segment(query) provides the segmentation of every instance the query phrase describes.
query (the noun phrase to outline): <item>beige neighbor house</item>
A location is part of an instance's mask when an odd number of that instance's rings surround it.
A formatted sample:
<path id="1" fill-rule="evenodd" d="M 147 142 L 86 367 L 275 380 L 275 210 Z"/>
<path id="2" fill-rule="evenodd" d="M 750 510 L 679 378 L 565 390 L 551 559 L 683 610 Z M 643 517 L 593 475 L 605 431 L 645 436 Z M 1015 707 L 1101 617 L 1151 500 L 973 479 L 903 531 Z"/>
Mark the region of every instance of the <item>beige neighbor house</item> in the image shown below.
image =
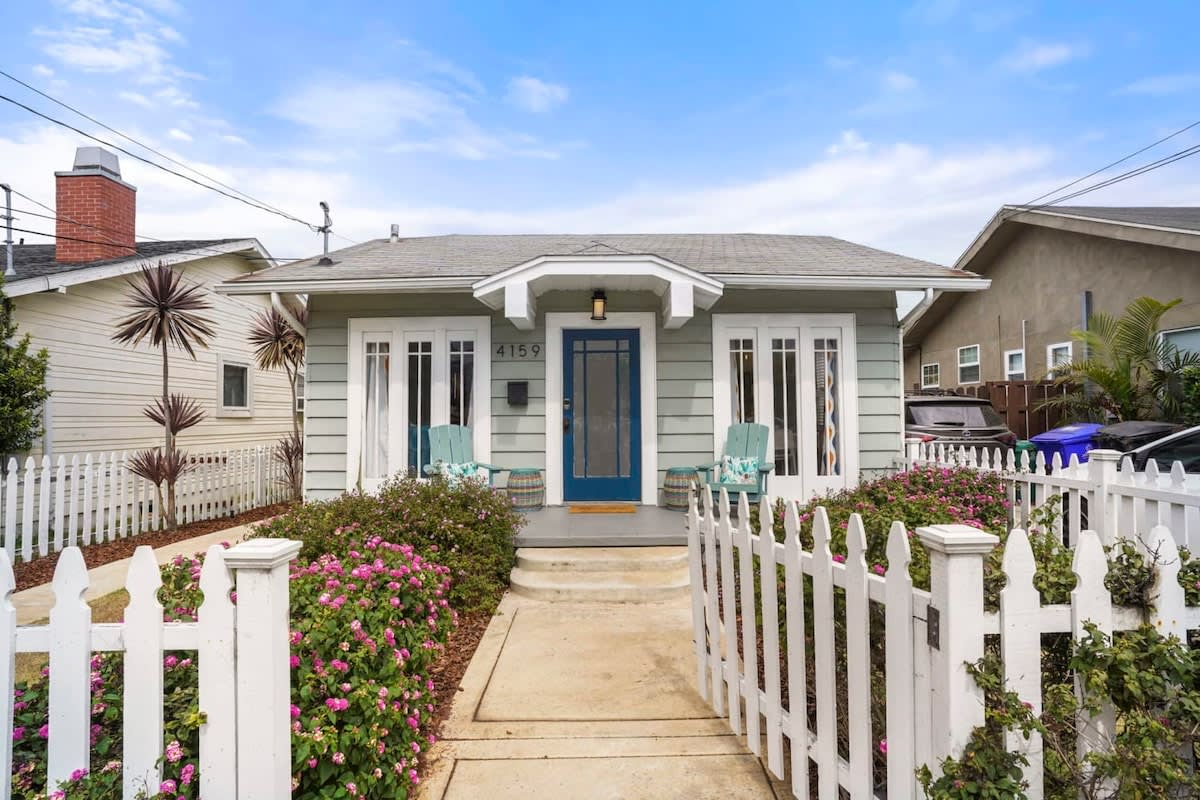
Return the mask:
<path id="1" fill-rule="evenodd" d="M 968 273 L 825 236 L 720 234 L 502 235 L 393 236 L 229 280 L 216 289 L 232 297 L 264 297 L 273 292 L 305 293 L 309 300 L 305 477 L 308 498 L 326 498 L 359 486 L 369 491 L 397 472 L 421 474 L 430 461 L 429 427 L 456 423 L 472 428 L 474 461 L 540 470 L 550 507 L 587 501 L 623 501 L 648 507 L 660 504 L 667 469 L 691 467 L 721 458 L 731 424 L 755 422 L 768 426 L 769 494 L 801 498 L 840 489 L 892 468 L 902 449 L 902 379 L 896 292 L 902 290 L 980 291 L 989 284 Z"/>
<path id="2" fill-rule="evenodd" d="M 1057 365 L 1083 356 L 1069 332 L 1082 327 L 1093 312 L 1119 315 L 1129 302 L 1141 296 L 1184 300 L 1164 318 L 1164 338 L 1181 348 L 1200 352 L 1200 207 L 1053 207 L 1030 209 L 1003 206 L 957 261 L 956 267 L 991 279 L 990 290 L 973 294 L 934 292 L 904 320 L 904 373 L 908 386 L 953 388 L 991 381 L 1043 379 Z"/>
<path id="3" fill-rule="evenodd" d="M 56 245 L 14 245 L 13 274 L 4 279 L 3 289 L 13 302 L 20 333 L 31 334 L 34 348 L 47 348 L 50 357 L 47 384 L 52 394 L 45 408 L 46 433 L 32 454 L 64 455 L 135 450 L 162 444 L 162 429 L 141 414 L 144 406 L 161 393 L 161 353 L 144 344 L 133 348 L 111 341 L 116 321 L 126 315 L 127 279 L 146 265 L 169 264 L 183 272 L 185 281 L 207 287 L 260 270 L 273 262 L 260 243 L 252 238 L 140 242 L 135 240 L 136 189 L 122 180 L 117 157 L 99 147 L 79 148 L 72 171 L 56 173 Z M 271 296 L 231 297 L 206 293 L 212 308 L 206 313 L 217 333 L 208 349 L 199 351 L 195 361 L 178 349 L 170 350 L 170 389 L 196 399 L 205 409 L 207 419 L 179 436 L 180 447 L 194 452 L 274 443 L 292 428 L 291 397 L 285 373 L 257 370 L 247 336 L 253 317 L 272 303 Z"/>

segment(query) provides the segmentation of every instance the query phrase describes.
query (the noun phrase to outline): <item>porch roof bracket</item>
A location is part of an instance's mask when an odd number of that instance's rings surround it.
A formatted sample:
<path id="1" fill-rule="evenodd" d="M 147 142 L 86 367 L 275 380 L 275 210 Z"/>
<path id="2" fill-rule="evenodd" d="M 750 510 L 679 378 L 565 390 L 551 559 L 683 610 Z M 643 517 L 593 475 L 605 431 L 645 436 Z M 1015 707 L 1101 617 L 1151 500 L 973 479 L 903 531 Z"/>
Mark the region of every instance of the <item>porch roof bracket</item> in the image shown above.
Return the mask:
<path id="1" fill-rule="evenodd" d="M 521 330 L 533 330 L 536 323 L 536 308 L 535 297 L 528 282 L 515 282 L 504 285 L 504 310 L 506 318 L 510 320 L 515 327 Z"/>
<path id="2" fill-rule="evenodd" d="M 662 312 L 664 329 L 676 329 L 681 327 L 689 321 L 694 315 L 694 284 L 688 281 L 678 280 L 672 280 L 663 295 L 663 305 Z"/>

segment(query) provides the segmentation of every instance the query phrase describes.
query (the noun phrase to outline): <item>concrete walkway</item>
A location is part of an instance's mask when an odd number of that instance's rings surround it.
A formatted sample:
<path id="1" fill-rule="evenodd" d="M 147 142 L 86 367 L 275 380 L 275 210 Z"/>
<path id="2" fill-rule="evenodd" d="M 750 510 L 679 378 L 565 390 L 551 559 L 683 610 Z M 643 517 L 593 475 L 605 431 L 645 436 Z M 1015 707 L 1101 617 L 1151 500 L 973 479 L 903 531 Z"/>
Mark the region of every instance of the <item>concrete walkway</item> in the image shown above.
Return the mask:
<path id="1" fill-rule="evenodd" d="M 165 564 L 177 555 L 189 556 L 207 550 L 211 545 L 223 542 L 237 543 L 244 539 L 250 529 L 246 524 L 162 546 L 153 551 L 159 564 Z M 17 612 L 17 621 L 19 625 L 31 624 L 48 618 L 55 599 L 52 584 L 47 583 L 12 594 L 12 600 Z M 109 563 L 89 570 L 89 587 L 84 596 L 85 601 L 90 601 L 124 588 L 131 558 Z M 88 550 L 84 548 L 83 552 L 86 563 Z"/>
<path id="2" fill-rule="evenodd" d="M 439 743 L 429 752 L 429 770 L 420 796 L 426 800 L 466 800 L 517 797 L 527 800 L 620 800 L 686 798 L 759 799 L 780 797 L 759 761 L 701 699 L 694 687 L 695 670 L 688 597 L 647 604 L 601 604 L 540 601 L 510 594 L 504 598 L 469 667 Z"/>

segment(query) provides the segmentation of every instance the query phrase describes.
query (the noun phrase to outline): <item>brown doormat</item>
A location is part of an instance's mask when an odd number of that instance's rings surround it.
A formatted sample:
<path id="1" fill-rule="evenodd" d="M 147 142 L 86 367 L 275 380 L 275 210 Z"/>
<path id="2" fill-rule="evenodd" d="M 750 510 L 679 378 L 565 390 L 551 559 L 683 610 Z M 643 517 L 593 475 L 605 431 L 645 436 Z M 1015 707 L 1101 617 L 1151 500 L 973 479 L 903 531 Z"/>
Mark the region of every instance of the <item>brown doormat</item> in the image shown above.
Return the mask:
<path id="1" fill-rule="evenodd" d="M 593 504 L 573 504 L 569 505 L 569 513 L 586 514 L 627 514 L 636 513 L 637 505 L 630 503 L 595 503 Z"/>

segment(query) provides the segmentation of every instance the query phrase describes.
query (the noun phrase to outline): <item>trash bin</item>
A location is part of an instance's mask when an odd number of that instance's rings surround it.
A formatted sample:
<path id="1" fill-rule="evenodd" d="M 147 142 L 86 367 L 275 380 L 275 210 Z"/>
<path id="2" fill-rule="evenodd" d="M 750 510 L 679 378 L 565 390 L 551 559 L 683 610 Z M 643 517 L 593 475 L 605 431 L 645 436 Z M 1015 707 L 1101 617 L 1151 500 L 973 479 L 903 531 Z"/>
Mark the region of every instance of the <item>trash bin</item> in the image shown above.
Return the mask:
<path id="1" fill-rule="evenodd" d="M 1044 453 L 1047 463 L 1051 461 L 1055 453 L 1059 454 L 1064 465 L 1068 464 L 1072 455 L 1077 456 L 1080 463 L 1085 462 L 1089 451 L 1095 448 L 1094 437 L 1102 425 L 1095 423 L 1076 423 L 1051 430 L 1030 438 L 1033 444 L 1037 447 L 1038 451 Z"/>
<path id="2" fill-rule="evenodd" d="M 1015 445 L 1014 449 L 1016 454 L 1016 468 L 1021 469 L 1025 468 L 1032 469 L 1034 466 L 1037 448 L 1035 444 L 1028 440 L 1019 440 Z"/>
<path id="3" fill-rule="evenodd" d="M 1108 449 L 1124 452 L 1130 451 L 1180 430 L 1183 426 L 1166 422 L 1150 421 L 1128 421 L 1102 427 L 1097 433 L 1094 443 L 1096 449 Z"/>

